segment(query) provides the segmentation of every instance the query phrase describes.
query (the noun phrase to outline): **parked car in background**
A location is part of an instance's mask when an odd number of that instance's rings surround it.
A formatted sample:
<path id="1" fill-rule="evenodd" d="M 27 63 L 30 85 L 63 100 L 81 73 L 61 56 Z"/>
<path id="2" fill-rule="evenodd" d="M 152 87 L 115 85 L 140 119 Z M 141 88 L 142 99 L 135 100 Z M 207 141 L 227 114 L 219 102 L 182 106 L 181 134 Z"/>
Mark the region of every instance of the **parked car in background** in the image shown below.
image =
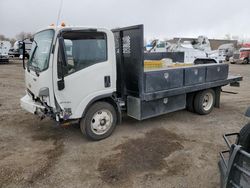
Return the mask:
<path id="1" fill-rule="evenodd" d="M 220 46 L 219 46 L 218 50 L 221 55 L 224 56 L 225 60 L 228 61 L 229 61 L 230 57 L 232 57 L 235 50 L 234 45 L 235 44 L 230 43 L 228 44 L 223 44 Z"/>
<path id="2" fill-rule="evenodd" d="M 245 64 L 249 64 L 250 62 L 250 48 L 240 48 L 240 50 L 235 52 L 233 56 L 234 57 L 231 57 L 229 61 L 230 61 L 231 64 L 240 63 Z"/>
<path id="3" fill-rule="evenodd" d="M 0 41 L 0 62 L 9 62 L 9 57 L 8 53 L 11 46 L 11 43 L 8 41 Z"/>
<path id="4" fill-rule="evenodd" d="M 250 48 L 241 48 L 240 51 L 240 60 L 243 64 L 244 63 L 248 64 L 249 63 L 250 49 Z"/>
<path id="5" fill-rule="evenodd" d="M 19 50 L 16 50 L 12 47 L 11 47 L 8 53 L 9 57 L 19 57 L 20 55 Z"/>
<path id="6" fill-rule="evenodd" d="M 240 58 L 240 52 L 241 51 L 237 50 L 233 53 L 233 56 L 229 58 L 229 62 L 232 64 L 234 64 L 238 62 L 239 62 Z"/>
<path id="7" fill-rule="evenodd" d="M 229 149 L 221 152 L 220 155 L 221 158 L 219 162 L 219 166 L 221 175 L 221 188 L 230 188 L 234 187 L 239 188 L 249 188 L 250 186 L 250 122 L 243 127 L 239 133 L 235 133 L 225 134 L 223 137 Z M 236 138 L 235 144 L 231 144 L 230 141 L 230 137 L 232 137 L 235 136 Z M 246 116 L 250 118 L 250 106 L 246 112 Z M 228 154 L 228 157 L 225 157 L 226 154 Z"/>
<path id="8" fill-rule="evenodd" d="M 21 60 L 23 55 L 22 49 L 23 51 L 22 46 L 24 41 L 25 45 L 25 56 L 28 60 L 29 56 L 29 54 L 31 49 L 32 43 L 30 40 L 31 39 L 26 39 L 23 41 L 16 41 L 13 46 L 13 48 L 11 48 L 9 52 L 9 56 L 15 57 L 19 57 Z"/>

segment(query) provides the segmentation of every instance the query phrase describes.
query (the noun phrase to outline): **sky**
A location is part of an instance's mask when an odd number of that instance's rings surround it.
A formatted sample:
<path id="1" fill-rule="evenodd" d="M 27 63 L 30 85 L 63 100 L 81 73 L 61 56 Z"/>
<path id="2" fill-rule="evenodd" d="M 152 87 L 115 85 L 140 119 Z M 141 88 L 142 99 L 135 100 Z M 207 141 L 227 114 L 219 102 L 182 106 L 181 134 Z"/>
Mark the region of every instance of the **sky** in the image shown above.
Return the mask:
<path id="1" fill-rule="evenodd" d="M 227 33 L 233 36 L 240 36 L 240 38 L 250 38 L 250 24 L 248 20 L 250 19 L 250 0 L 121 0 L 31 0 L 0 0 L 0 33 L 8 37 L 13 37 L 22 31 L 33 33 L 42 28 L 46 27 L 52 23 L 56 24 L 61 1 L 62 1 L 62 7 L 59 22 L 63 21 L 68 25 L 99 27 L 103 27 L 109 29 L 139 24 L 144 24 L 145 32 L 144 37 L 148 39 L 156 38 L 165 39 L 169 39 L 175 37 L 197 37 L 200 35 L 204 35 L 210 38 L 224 38 Z"/>

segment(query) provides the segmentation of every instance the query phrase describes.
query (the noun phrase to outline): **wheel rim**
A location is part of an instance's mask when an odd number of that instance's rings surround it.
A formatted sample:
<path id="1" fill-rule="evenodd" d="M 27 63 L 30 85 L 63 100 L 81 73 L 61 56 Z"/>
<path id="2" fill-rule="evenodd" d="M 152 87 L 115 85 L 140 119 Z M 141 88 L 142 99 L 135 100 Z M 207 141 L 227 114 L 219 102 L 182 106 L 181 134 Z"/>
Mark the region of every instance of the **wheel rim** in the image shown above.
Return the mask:
<path id="1" fill-rule="evenodd" d="M 111 112 L 108 110 L 104 109 L 96 112 L 93 116 L 91 120 L 91 129 L 94 133 L 98 135 L 102 135 L 106 133 L 109 130 L 113 123 L 113 116 Z"/>
<path id="2" fill-rule="evenodd" d="M 204 110 L 206 111 L 210 110 L 213 104 L 213 99 L 214 101 L 212 93 L 206 93 L 204 96 L 202 105 Z"/>

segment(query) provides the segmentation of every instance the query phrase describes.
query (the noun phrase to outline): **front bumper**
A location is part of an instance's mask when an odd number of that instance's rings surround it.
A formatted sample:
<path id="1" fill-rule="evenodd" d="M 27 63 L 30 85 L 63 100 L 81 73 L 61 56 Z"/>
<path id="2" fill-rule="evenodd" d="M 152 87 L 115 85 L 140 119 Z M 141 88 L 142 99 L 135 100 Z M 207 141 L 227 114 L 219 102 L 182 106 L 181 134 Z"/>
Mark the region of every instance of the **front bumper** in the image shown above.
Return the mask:
<path id="1" fill-rule="evenodd" d="M 0 56 L 0 62 L 8 62 L 9 61 L 9 57 L 5 56 Z"/>
<path id="2" fill-rule="evenodd" d="M 31 113 L 36 114 L 38 112 L 44 111 L 45 107 L 40 104 L 36 102 L 27 94 L 25 96 L 20 99 L 20 104 L 23 109 Z"/>

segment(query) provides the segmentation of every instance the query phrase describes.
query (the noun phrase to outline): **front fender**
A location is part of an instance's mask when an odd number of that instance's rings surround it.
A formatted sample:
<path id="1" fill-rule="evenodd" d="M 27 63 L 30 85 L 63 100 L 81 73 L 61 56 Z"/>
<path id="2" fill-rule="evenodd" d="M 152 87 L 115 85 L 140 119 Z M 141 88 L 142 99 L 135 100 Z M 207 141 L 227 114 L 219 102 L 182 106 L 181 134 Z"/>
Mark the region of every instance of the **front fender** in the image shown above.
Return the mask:
<path id="1" fill-rule="evenodd" d="M 84 112 L 85 112 L 85 109 L 87 109 L 89 105 L 96 101 L 101 99 L 104 98 L 111 97 L 114 91 L 112 90 L 107 90 L 109 91 L 98 93 L 100 92 L 94 93 L 84 98 L 80 103 L 75 109 L 70 118 L 73 119 L 78 119 L 82 117 Z"/>

